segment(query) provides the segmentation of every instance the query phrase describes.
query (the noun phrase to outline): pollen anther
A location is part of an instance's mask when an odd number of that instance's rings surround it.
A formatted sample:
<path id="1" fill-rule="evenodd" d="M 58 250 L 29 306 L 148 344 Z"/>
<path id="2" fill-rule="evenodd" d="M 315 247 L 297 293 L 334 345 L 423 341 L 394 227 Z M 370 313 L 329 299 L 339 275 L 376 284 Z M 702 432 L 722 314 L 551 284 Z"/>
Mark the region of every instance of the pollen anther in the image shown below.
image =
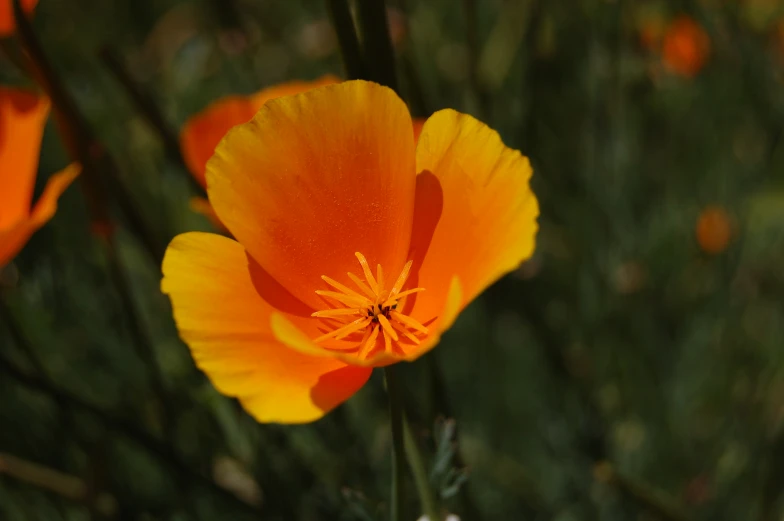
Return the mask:
<path id="1" fill-rule="evenodd" d="M 332 328 L 337 320 L 339 326 L 313 340 L 318 343 L 330 340 L 345 340 L 349 346 L 325 346 L 325 348 L 349 352 L 354 350 L 361 359 L 367 358 L 376 348 L 377 339 L 380 334 L 383 338 L 383 350 L 392 354 L 396 347 L 393 343 L 401 343 L 404 338 L 411 345 L 417 345 L 422 341 L 416 335 L 427 335 L 428 329 L 416 320 L 402 313 L 402 302 L 406 297 L 425 290 L 422 288 L 413 288 L 401 291 L 409 276 L 413 261 L 406 263 L 391 289 L 385 289 L 385 277 L 381 265 L 377 265 L 375 278 L 366 258 L 359 251 L 355 255 L 360 264 L 365 280 L 349 272 L 347 276 L 352 280 L 359 290 L 358 292 L 326 276 L 321 277 L 334 290 L 316 290 L 317 295 L 346 307 L 336 307 L 314 312 L 311 316 L 322 319 L 330 319 L 323 324 L 325 329 Z M 347 318 L 347 322 L 340 321 Z"/>

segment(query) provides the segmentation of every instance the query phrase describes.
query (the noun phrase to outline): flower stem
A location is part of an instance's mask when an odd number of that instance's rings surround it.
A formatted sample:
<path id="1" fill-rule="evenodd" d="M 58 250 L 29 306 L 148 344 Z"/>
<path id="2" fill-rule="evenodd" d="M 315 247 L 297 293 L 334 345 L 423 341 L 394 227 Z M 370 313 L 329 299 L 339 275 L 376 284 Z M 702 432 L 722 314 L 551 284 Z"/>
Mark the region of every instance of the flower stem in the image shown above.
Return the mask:
<path id="1" fill-rule="evenodd" d="M 427 515 L 429 521 L 441 521 L 441 516 L 437 500 L 431 487 L 429 482 L 428 475 L 420 449 L 410 425 L 404 415 L 403 419 L 404 437 L 406 453 L 409 465 L 411 468 L 415 484 L 423 512 Z"/>
<path id="2" fill-rule="evenodd" d="M 398 92 L 398 88 L 394 50 L 390 35 L 386 6 L 384 0 L 363 0 L 356 3 L 358 23 L 365 62 L 370 80 L 389 87 Z"/>
<path id="3" fill-rule="evenodd" d="M 403 412 L 402 401 L 396 374 L 393 366 L 387 366 L 384 370 L 388 395 L 393 446 L 392 453 L 392 478 L 390 516 L 391 521 L 403 521 L 403 516 L 402 512 L 405 494 L 404 483 L 405 455 L 403 429 Z"/>
<path id="4" fill-rule="evenodd" d="M 326 2 L 329 15 L 337 36 L 340 49 L 347 75 L 349 79 L 362 79 L 366 77 L 365 65 L 350 10 L 346 0 L 327 0 Z"/>

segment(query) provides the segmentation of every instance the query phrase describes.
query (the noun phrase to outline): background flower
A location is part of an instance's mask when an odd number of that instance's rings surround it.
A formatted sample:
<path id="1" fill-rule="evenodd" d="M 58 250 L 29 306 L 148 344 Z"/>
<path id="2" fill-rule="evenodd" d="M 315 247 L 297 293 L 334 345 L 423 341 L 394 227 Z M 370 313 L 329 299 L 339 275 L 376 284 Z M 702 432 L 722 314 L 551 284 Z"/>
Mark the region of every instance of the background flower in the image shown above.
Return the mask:
<path id="1" fill-rule="evenodd" d="M 49 110 L 49 100 L 21 90 L 0 86 L 0 267 L 8 263 L 18 252 L 32 234 L 53 216 L 57 205 L 57 199 L 78 174 L 79 166 L 73 165 L 51 177 L 38 201 L 31 207 L 42 137 Z"/>

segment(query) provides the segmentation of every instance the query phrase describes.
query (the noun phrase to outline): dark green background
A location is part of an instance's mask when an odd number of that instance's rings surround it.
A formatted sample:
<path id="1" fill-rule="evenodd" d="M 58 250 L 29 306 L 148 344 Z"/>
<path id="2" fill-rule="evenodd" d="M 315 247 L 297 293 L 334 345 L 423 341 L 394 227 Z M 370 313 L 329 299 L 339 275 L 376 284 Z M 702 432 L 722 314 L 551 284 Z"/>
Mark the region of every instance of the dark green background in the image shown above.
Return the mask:
<path id="1" fill-rule="evenodd" d="M 465 520 L 779 520 L 783 514 L 779 493 L 784 485 L 784 319 L 781 299 L 784 294 L 784 48 L 776 49 L 776 24 L 784 9 L 780 1 L 490 0 L 398 0 L 394 20 L 407 20 L 408 31 L 397 50 L 402 90 L 418 116 L 448 106 L 476 115 L 501 132 L 506 143 L 531 157 L 541 212 L 537 251 L 530 262 L 492 287 L 463 313 L 436 351 L 402 370 L 406 406 L 447 507 Z M 141 324 L 130 321 L 104 248 L 91 234 L 83 195 L 75 185 L 64 196 L 54 220 L 35 235 L 4 275 L 6 315 L 0 325 L 0 519 L 263 520 L 378 520 L 387 518 L 390 436 L 381 374 L 325 420 L 306 426 L 257 425 L 234 401 L 220 396 L 197 369 L 175 332 L 167 299 L 159 292 L 160 271 L 125 225 L 119 227 L 116 244 Z M 188 117 L 222 94 L 249 93 L 280 81 L 342 73 L 340 58 L 322 1 L 40 0 L 33 24 L 50 59 L 90 125 L 118 165 L 121 178 L 162 245 L 179 232 L 211 229 L 207 221 L 189 210 L 190 182 L 97 54 L 110 45 L 141 89 L 150 93 L 174 133 Z M 705 68 L 692 80 L 666 73 L 657 54 L 640 47 L 639 27 L 651 17 L 670 18 L 690 14 L 711 36 L 711 52 Z M 713 256 L 700 252 L 693 231 L 701 208 L 719 203 L 733 216 L 737 233 L 726 252 Z M 2 460 L 9 455 L 70 475 L 85 486 L 72 500 L 3 471 Z M 37 189 L 69 160 L 52 123 L 45 137 Z M 166 414 L 150 363 L 136 336 L 149 336 L 169 404 Z M 439 439 L 444 416 L 457 420 L 456 444 Z M 6 61 L 0 63 L 4 82 L 25 85 L 28 81 Z M 421 513 L 410 487 L 408 518 Z M 457 492 L 453 483 L 466 467 L 469 478 Z M 11 323 L 27 340 L 12 341 Z"/>

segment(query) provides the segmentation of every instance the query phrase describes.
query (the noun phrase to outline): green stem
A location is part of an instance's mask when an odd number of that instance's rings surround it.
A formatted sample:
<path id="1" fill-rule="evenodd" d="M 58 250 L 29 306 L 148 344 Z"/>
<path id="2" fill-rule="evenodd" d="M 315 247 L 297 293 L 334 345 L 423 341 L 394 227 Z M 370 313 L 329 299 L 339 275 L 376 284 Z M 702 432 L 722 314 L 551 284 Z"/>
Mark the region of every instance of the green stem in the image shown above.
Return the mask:
<path id="1" fill-rule="evenodd" d="M 103 145 L 98 141 L 50 62 L 28 19 L 24 15 L 19 0 L 13 0 L 12 5 L 17 27 L 17 33 L 22 46 L 27 53 L 29 65 L 28 70 L 33 78 L 52 100 L 54 116 L 63 141 L 73 160 L 82 163 L 82 184 L 93 228 L 107 234 L 114 228 L 107 201 L 110 194 L 115 200 L 130 230 L 144 247 L 154 264 L 160 265 L 165 249 L 154 228 L 147 223 L 129 191 L 120 178 L 117 166 Z"/>
<path id="2" fill-rule="evenodd" d="M 353 20 L 346 0 L 326 0 L 329 15 L 337 36 L 340 49 L 347 75 L 349 79 L 366 79 L 366 72 Z"/>
<path id="3" fill-rule="evenodd" d="M 176 412 L 169 394 L 166 388 L 164 374 L 155 354 L 152 340 L 143 324 L 142 319 L 136 307 L 132 293 L 130 282 L 113 237 L 109 236 L 102 240 L 109 267 L 111 277 L 120 298 L 121 304 L 133 342 L 133 347 L 137 355 L 143 362 L 149 371 L 152 383 L 153 391 L 162 409 L 159 417 L 164 437 L 170 440 L 174 438 L 174 427 L 173 423 Z"/>
<path id="4" fill-rule="evenodd" d="M 428 475 L 420 449 L 409 423 L 404 415 L 403 422 L 405 445 L 406 453 L 409 465 L 412 471 L 414 481 L 423 511 L 431 521 L 441 521 L 440 511 L 437 500 L 430 485 Z"/>
<path id="5" fill-rule="evenodd" d="M 180 166 L 191 186 L 198 193 L 204 196 L 204 189 L 188 171 L 181 152 L 177 136 L 167 121 L 150 93 L 144 90 L 133 78 L 115 51 L 108 45 L 102 48 L 99 52 L 101 60 L 117 81 L 152 130 L 157 133 L 168 156 Z"/>
<path id="6" fill-rule="evenodd" d="M 403 409 L 399 386 L 393 365 L 384 368 L 388 394 L 393 447 L 392 460 L 392 479 L 390 515 L 391 521 L 403 521 L 404 487 L 405 452 L 403 430 Z"/>
<path id="7" fill-rule="evenodd" d="M 361 0 L 357 5 L 358 24 L 360 29 L 363 50 L 369 75 L 368 79 L 389 87 L 398 92 L 398 87 L 394 51 L 390 35 L 385 4 L 384 0 Z"/>
<path id="8" fill-rule="evenodd" d="M 227 504 L 235 507 L 249 518 L 258 517 L 258 510 L 253 506 L 243 501 L 227 490 L 219 486 L 210 478 L 186 465 L 178 456 L 171 445 L 164 443 L 142 431 L 133 423 L 115 417 L 101 408 L 42 378 L 30 375 L 16 366 L 0 352 L 0 370 L 24 386 L 48 396 L 59 402 L 64 402 L 70 407 L 90 414 L 98 419 L 109 429 L 121 435 L 164 463 L 181 478 L 207 490 Z"/>

